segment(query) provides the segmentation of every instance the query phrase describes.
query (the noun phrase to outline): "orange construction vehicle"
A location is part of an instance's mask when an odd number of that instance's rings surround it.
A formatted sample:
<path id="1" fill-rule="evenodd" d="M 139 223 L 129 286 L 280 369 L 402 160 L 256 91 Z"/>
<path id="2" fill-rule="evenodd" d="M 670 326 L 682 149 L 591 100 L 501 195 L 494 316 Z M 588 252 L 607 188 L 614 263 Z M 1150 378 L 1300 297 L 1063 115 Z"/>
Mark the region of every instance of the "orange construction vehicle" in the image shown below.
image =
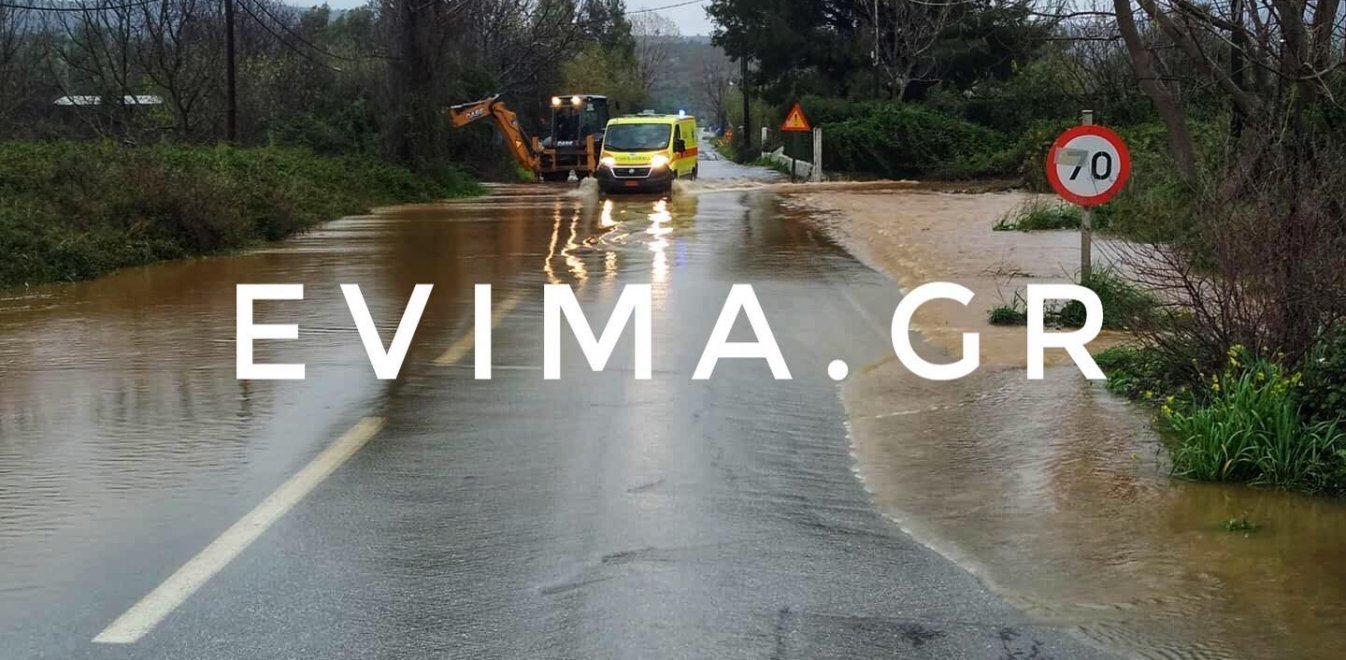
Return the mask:
<path id="1" fill-rule="evenodd" d="M 581 94 L 551 97 L 551 135 L 545 138 L 530 137 L 521 125 L 515 112 L 509 109 L 497 94 L 489 98 L 449 107 L 449 113 L 453 127 L 458 128 L 488 117 L 492 119 L 518 163 L 544 181 L 565 181 L 572 170 L 580 180 L 594 173 L 598 165 L 598 146 L 602 144 L 603 132 L 609 119 L 608 100 L 605 96 Z"/>

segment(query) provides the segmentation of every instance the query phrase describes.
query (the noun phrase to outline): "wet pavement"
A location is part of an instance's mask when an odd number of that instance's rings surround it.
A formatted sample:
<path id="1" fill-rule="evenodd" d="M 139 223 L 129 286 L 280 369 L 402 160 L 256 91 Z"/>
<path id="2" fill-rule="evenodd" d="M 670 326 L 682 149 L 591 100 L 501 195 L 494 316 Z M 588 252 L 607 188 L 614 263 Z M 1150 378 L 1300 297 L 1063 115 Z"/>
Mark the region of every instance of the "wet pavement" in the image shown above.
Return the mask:
<path id="1" fill-rule="evenodd" d="M 877 513 L 854 470 L 839 387 L 825 372 L 836 357 L 857 368 L 891 354 L 886 327 L 898 293 L 889 279 L 857 263 L 760 186 L 764 173 L 706 159 L 701 179 L 669 198 L 603 199 L 575 186 L 506 186 L 479 200 L 398 209 L 336 221 L 301 237 L 253 252 L 128 270 L 92 282 L 9 293 L 0 308 L 0 657 L 509 657 L 620 658 L 1090 657 L 1096 654 L 1067 627 L 1042 626 Z M 267 507 L 273 493 L 354 428 L 378 433 L 288 510 L 131 644 L 94 644 L 93 639 L 241 519 Z M 593 373 L 567 333 L 560 382 L 542 378 L 542 285 L 569 283 L 594 324 L 607 317 L 625 283 L 652 285 L 654 378 L 635 381 L 630 334 L 618 343 L 607 370 Z M 777 382 L 761 360 L 722 360 L 710 381 L 692 381 L 691 374 L 733 283 L 753 283 L 795 379 Z M 257 323 L 300 323 L 299 340 L 258 342 L 258 362 L 306 362 L 304 382 L 241 382 L 234 378 L 235 284 L 304 283 L 304 300 L 257 303 Z M 358 282 L 386 342 L 415 283 L 436 285 L 398 380 L 376 380 L 337 286 Z M 494 379 L 477 382 L 463 339 L 472 327 L 472 285 L 495 286 Z M 743 322 L 731 339 L 751 338 Z"/>

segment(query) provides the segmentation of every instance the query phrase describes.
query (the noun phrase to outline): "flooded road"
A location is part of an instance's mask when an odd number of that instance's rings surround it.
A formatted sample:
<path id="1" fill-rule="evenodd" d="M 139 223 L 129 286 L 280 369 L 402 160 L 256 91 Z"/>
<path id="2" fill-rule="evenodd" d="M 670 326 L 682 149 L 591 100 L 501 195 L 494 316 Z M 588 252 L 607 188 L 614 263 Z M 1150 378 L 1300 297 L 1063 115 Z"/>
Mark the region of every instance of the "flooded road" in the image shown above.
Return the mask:
<path id="1" fill-rule="evenodd" d="M 888 355 L 885 324 L 899 294 L 887 278 L 862 266 L 801 219 L 788 216 L 759 180 L 766 173 L 708 160 L 698 181 L 667 200 L 636 198 L 607 201 L 574 186 L 513 186 L 478 200 L 397 209 L 339 220 L 301 237 L 249 253 L 132 269 L 93 282 L 10 293 L 0 308 L 0 657 L 308 657 L 806 658 L 1095 655 L 1067 629 L 1038 625 L 949 561 L 912 540 L 876 512 L 854 473 L 838 386 L 825 373 L 833 358 L 859 366 Z M 653 300 L 654 378 L 634 381 L 632 340 L 622 337 L 605 372 L 593 372 L 567 333 L 560 382 L 542 379 L 542 285 L 570 284 L 593 325 L 603 324 L 625 284 L 650 284 Z M 733 283 L 753 283 L 794 378 L 776 381 L 762 360 L 721 360 L 709 382 L 690 377 Z M 256 323 L 299 323 L 299 339 L 258 341 L 258 363 L 305 362 L 307 380 L 240 382 L 234 378 L 235 284 L 304 283 L 304 300 L 258 302 Z M 358 282 L 386 343 L 415 283 L 436 286 L 397 381 L 376 380 L 338 286 Z M 494 285 L 494 379 L 472 379 L 472 286 Z M 730 338 L 751 340 L 746 322 Z"/>
<path id="2" fill-rule="evenodd" d="M 995 220 L 1024 201 L 1022 194 L 957 195 L 911 189 L 887 193 L 840 191 L 827 195 L 808 195 L 836 240 L 906 286 L 939 280 L 957 282 L 977 292 L 970 306 L 932 304 L 915 318 L 924 324 L 920 345 L 932 361 L 946 361 L 968 331 L 981 333 L 982 369 L 961 381 L 936 383 L 916 380 L 891 358 L 853 372 L 843 389 L 862 477 L 880 509 L 920 539 L 960 563 L 1041 621 L 1077 626 L 1089 639 L 1131 655 L 1161 658 L 1346 658 L 1346 502 L 1238 486 L 1171 481 L 1148 412 L 1085 382 L 1073 366 L 1049 367 L 1043 382 L 1026 381 L 1023 327 L 991 328 L 984 322 L 991 307 L 1009 300 L 1027 282 L 1065 281 L 1067 268 L 1078 257 L 1076 232 L 993 232 Z M 1095 264 L 1106 263 L 1127 247 L 1096 240 Z M 1227 521 L 1247 519 L 1255 531 L 1225 530 Z M 1093 347 L 1115 339 L 1100 335 Z"/>
<path id="3" fill-rule="evenodd" d="M 887 326 L 900 292 L 890 278 L 858 262 L 764 180 L 771 174 L 708 158 L 698 180 L 670 197 L 602 199 L 585 186 L 504 186 L 483 199 L 391 209 L 335 221 L 305 236 L 244 254 L 132 269 L 92 282 L 9 293 L 0 307 L 0 657 L 453 657 L 660 658 L 1055 657 L 1342 657 L 1346 512 L 1336 503 L 1260 491 L 1174 484 L 1164 477 L 1144 414 L 1066 370 L 1033 385 L 1015 368 L 988 368 L 956 383 L 913 383 L 892 359 Z M 629 330 L 602 372 L 593 372 L 566 329 L 560 382 L 542 378 L 542 285 L 569 284 L 598 333 L 627 283 L 652 286 L 654 378 L 637 382 Z M 732 283 L 752 283 L 794 378 L 777 381 L 762 360 L 721 360 L 709 382 L 690 379 Z M 304 300 L 258 302 L 257 323 L 299 323 L 299 339 L 258 341 L 258 363 L 305 362 L 305 381 L 235 380 L 235 284 L 304 283 Z M 416 283 L 435 286 L 398 380 L 376 380 L 338 286 L 358 282 L 386 344 Z M 493 284 L 493 380 L 473 380 L 473 284 Z M 1244 515 L 1261 527 L 1247 536 L 1219 530 L 1221 521 Z M 826 375 L 830 360 L 848 362 L 852 376 L 841 386 Z M 730 339 L 753 339 L 742 320 Z M 337 463 L 322 462 L 357 437 Z"/>

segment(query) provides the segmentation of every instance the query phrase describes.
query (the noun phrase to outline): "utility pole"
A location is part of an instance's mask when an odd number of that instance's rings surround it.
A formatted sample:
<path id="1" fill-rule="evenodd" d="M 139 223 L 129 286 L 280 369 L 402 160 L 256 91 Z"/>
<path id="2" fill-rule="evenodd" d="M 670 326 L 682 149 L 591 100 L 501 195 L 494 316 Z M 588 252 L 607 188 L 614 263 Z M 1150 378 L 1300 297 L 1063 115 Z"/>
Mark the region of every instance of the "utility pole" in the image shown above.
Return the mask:
<path id="1" fill-rule="evenodd" d="M 874 81 L 874 98 L 877 99 L 881 96 L 881 86 L 879 56 L 879 48 L 880 30 L 879 23 L 880 17 L 879 0 L 874 0 L 873 5 L 873 18 L 874 28 L 872 58 Z"/>
<path id="2" fill-rule="evenodd" d="M 740 58 L 741 68 L 741 78 L 742 82 L 741 87 L 742 100 L 743 122 L 742 134 L 743 142 L 743 152 L 742 157 L 746 157 L 747 152 L 751 149 L 750 116 L 750 91 L 748 79 L 749 72 L 748 59 L 746 55 Z"/>
<path id="3" fill-rule="evenodd" d="M 226 122 L 226 138 L 229 143 L 237 143 L 237 91 L 236 68 L 234 0 L 224 0 L 226 52 L 226 91 L 227 99 Z"/>

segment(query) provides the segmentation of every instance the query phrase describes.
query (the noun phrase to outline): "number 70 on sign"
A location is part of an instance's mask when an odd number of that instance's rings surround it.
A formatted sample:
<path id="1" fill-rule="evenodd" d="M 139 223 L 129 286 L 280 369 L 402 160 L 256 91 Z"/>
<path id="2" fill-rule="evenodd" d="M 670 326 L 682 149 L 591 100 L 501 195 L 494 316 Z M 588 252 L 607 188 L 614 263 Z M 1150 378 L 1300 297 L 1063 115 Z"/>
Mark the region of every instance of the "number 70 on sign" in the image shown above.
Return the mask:
<path id="1" fill-rule="evenodd" d="M 1130 155 L 1122 139 L 1109 129 L 1094 125 L 1081 125 L 1067 131 L 1057 138 L 1048 155 L 1046 166 L 1047 177 L 1054 190 L 1067 201 L 1086 207 L 1100 206 L 1119 193 L 1130 174 Z"/>

